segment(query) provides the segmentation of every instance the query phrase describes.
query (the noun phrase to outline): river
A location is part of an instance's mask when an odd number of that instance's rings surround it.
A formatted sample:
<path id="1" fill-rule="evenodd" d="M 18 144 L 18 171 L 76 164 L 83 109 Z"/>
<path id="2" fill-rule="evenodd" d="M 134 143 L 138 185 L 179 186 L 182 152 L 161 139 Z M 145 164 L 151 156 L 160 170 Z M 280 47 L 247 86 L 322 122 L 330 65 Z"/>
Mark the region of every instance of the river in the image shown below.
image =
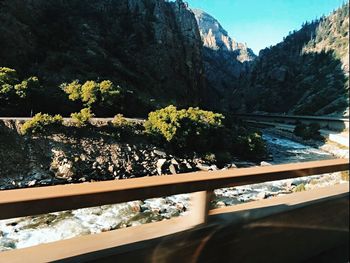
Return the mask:
<path id="1" fill-rule="evenodd" d="M 163 198 L 158 198 L 99 207 L 81 209 L 70 211 L 53 213 L 46 215 L 19 218 L 0 221 L 0 251 L 27 247 L 43 243 L 51 242 L 83 235 L 91 234 L 158 221 L 186 214 L 190 204 L 190 196 L 185 194 Z M 263 199 L 298 191 L 327 186 L 343 182 L 340 172 L 323 176 L 316 176 L 278 181 L 246 186 L 228 188 L 215 190 L 215 197 L 212 203 L 213 208 L 232 205 L 254 200 Z M 330 159 L 335 158 L 330 154 L 322 151 L 281 137 L 265 131 L 262 138 L 267 142 L 268 150 L 274 159 L 268 163 L 275 164 Z"/>
<path id="2" fill-rule="evenodd" d="M 309 161 L 318 160 L 335 159 L 331 154 L 315 148 L 279 136 L 267 131 L 263 132 L 263 138 L 267 144 L 268 149 L 269 153 L 273 155 L 273 161 L 269 162 L 272 164 L 278 164 L 298 162 L 302 162 Z"/>

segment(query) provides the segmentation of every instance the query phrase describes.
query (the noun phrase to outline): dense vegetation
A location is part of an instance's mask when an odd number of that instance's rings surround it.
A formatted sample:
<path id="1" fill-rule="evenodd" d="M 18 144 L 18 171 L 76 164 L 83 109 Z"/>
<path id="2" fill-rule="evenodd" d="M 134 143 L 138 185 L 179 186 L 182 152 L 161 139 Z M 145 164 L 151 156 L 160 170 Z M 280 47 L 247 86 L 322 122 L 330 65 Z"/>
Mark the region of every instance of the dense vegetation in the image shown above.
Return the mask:
<path id="1" fill-rule="evenodd" d="M 62 116 L 58 115 L 53 116 L 46 114 L 38 113 L 30 120 L 24 123 L 21 129 L 22 134 L 26 134 L 30 133 L 33 134 L 42 133 L 48 131 L 48 129 L 56 127 L 62 124 L 63 120 Z"/>
<path id="2" fill-rule="evenodd" d="M 109 112 L 115 113 L 120 110 L 123 98 L 122 88 L 109 80 L 104 80 L 100 82 L 89 80 L 82 84 L 77 80 L 72 81 L 74 82 L 61 84 L 57 89 L 61 89 L 66 95 L 68 99 L 76 103 L 76 107 L 85 107 L 91 109 L 95 112 L 103 115 Z M 33 111 L 34 107 L 33 103 L 40 97 L 45 97 L 45 89 L 41 86 L 38 77 L 31 77 L 21 80 L 18 76 L 16 70 L 4 67 L 0 67 L 0 114 L 2 109 L 12 109 L 15 107 L 20 107 L 25 109 L 29 115 Z"/>
<path id="3" fill-rule="evenodd" d="M 169 107 L 150 113 L 148 119 L 145 124 L 146 130 L 149 133 L 160 137 L 165 141 L 171 144 L 175 149 L 183 149 L 203 151 L 212 149 L 216 147 L 214 140 L 217 140 L 217 134 L 223 127 L 222 122 L 225 116 L 208 111 L 204 111 L 197 108 L 192 108 L 179 110 L 174 106 L 167 106 Z"/>
<path id="4" fill-rule="evenodd" d="M 253 159 L 259 159 L 266 156 L 266 148 L 260 134 L 255 131 L 248 130 L 236 124 L 231 120 L 226 120 L 223 115 L 209 111 L 205 111 L 198 108 L 191 108 L 178 110 L 175 106 L 169 106 L 167 107 L 150 113 L 148 119 L 145 124 L 146 132 L 152 135 L 158 143 L 162 144 L 178 153 L 191 153 L 195 152 L 201 154 L 214 154 L 217 161 L 222 162 L 229 161 L 234 156 L 238 156 Z"/>
<path id="5" fill-rule="evenodd" d="M 349 59 L 348 55 L 349 49 L 348 43 L 349 39 L 349 4 L 347 3 L 327 17 L 323 17 L 310 23 L 305 23 L 299 31 L 293 31 L 280 43 L 275 46 L 262 50 L 256 63 L 251 73 L 249 88 L 244 91 L 248 111 L 285 112 L 303 115 L 322 115 L 336 112 L 341 115 L 348 104 L 348 96 L 349 88 L 348 81 Z"/>

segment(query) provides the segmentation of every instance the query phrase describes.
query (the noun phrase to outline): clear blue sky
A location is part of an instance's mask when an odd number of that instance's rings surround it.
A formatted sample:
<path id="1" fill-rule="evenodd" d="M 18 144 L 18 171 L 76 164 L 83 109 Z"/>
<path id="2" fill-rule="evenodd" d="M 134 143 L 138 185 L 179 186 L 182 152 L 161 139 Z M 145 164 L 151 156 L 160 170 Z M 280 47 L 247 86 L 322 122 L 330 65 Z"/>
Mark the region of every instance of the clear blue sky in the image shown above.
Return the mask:
<path id="1" fill-rule="evenodd" d="M 268 46 L 277 44 L 282 41 L 284 36 L 288 35 L 289 31 L 300 29 L 303 22 L 310 21 L 323 15 L 327 15 L 332 11 L 340 7 L 346 0 L 183 0 L 188 2 L 190 8 L 200 8 L 215 17 L 228 32 L 230 36 L 239 42 L 246 42 L 248 46 L 253 49 L 256 54 L 262 49 Z"/>

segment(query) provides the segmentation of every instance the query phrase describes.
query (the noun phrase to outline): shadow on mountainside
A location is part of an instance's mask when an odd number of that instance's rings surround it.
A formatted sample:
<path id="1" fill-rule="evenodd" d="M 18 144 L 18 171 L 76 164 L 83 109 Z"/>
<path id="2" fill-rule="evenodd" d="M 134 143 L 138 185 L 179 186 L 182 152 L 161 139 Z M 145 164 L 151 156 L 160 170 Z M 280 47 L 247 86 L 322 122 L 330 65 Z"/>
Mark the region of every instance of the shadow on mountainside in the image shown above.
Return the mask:
<path id="1" fill-rule="evenodd" d="M 206 78 L 208 86 L 206 91 L 202 96 L 203 100 L 201 106 L 202 108 L 224 112 L 232 112 L 233 108 L 236 108 L 239 101 L 236 97 L 236 92 L 244 83 L 248 74 L 250 66 L 252 62 L 247 61 L 245 62 L 241 62 L 237 59 L 240 54 L 240 50 L 230 51 L 220 49 L 216 50 L 205 47 L 203 49 L 203 60 L 206 74 Z"/>
<path id="2" fill-rule="evenodd" d="M 265 73 L 268 77 L 262 81 L 255 71 L 252 76 L 253 86 L 246 91 L 251 96 L 246 96 L 246 104 L 248 112 L 258 110 L 273 113 L 286 113 L 298 115 L 327 115 L 336 112 L 341 115 L 345 112 L 348 106 L 348 78 L 343 71 L 341 61 L 335 57 L 334 52 L 309 53 L 300 56 L 298 63 L 293 68 L 287 64 L 278 65 L 272 65 L 271 69 Z"/>
<path id="3" fill-rule="evenodd" d="M 29 116 L 32 108 L 34 112 L 59 113 L 63 115 L 80 110 L 79 105 L 69 102 L 64 93 L 60 90 L 59 85 L 65 82 L 69 83 L 77 79 L 83 82 L 87 80 L 111 80 L 125 91 L 126 97 L 121 106 L 117 105 L 114 114 L 118 112 L 131 116 L 146 116 L 149 110 L 173 103 L 185 107 L 198 105 L 198 92 L 205 86 L 202 66 L 200 37 L 196 29 L 196 22 L 192 13 L 184 8 L 179 14 L 173 2 L 150 0 L 106 0 L 85 2 L 78 0 L 65 1 L 51 0 L 36 0 L 32 1 L 14 0 L 0 0 L 0 66 L 15 69 L 21 77 L 37 76 L 42 85 L 41 96 L 30 101 L 30 107 L 13 107 L 8 110 L 0 108 L 0 114 Z M 100 116 L 111 116 L 104 110 Z"/>

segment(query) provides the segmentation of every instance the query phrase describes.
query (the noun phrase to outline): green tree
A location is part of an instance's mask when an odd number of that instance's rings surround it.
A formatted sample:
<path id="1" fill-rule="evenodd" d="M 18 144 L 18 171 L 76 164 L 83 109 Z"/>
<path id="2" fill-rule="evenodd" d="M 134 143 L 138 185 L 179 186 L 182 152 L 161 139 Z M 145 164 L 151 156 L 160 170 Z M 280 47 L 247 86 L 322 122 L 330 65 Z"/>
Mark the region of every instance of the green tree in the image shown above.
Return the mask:
<path id="1" fill-rule="evenodd" d="M 0 67 L 0 101 L 4 101 L 10 103 L 16 102 L 19 99 L 24 99 L 35 89 L 40 87 L 39 81 L 37 77 L 31 77 L 27 79 L 20 81 L 16 70 L 4 67 Z"/>
<path id="2" fill-rule="evenodd" d="M 112 81 L 106 80 L 99 82 L 91 81 L 87 81 L 83 84 L 76 80 L 68 84 L 64 82 L 61 86 L 65 93 L 69 95 L 69 99 L 73 101 L 81 101 L 85 107 L 94 108 L 106 108 L 116 106 L 120 100 L 122 88 L 118 85 L 114 85 Z"/>
<path id="3" fill-rule="evenodd" d="M 0 67 L 0 85 L 6 85 L 4 84 L 12 85 L 12 86 L 19 82 L 18 75 L 17 77 L 17 72 L 13 69 L 8 68 L 4 67 Z"/>
<path id="4" fill-rule="evenodd" d="M 66 93 L 69 95 L 69 99 L 73 101 L 79 100 L 80 99 L 81 89 L 81 85 L 78 80 L 76 80 L 68 84 L 65 83 L 61 85 L 61 87 L 64 91 Z"/>
<path id="5" fill-rule="evenodd" d="M 34 90 L 35 89 L 39 88 L 39 81 L 37 77 L 31 77 L 27 79 L 22 81 L 21 83 L 15 85 L 14 87 L 16 95 L 21 98 L 26 98 L 30 92 Z"/>
<path id="6" fill-rule="evenodd" d="M 100 90 L 99 84 L 94 81 L 86 81 L 81 87 L 81 93 L 80 95 L 81 99 L 85 106 L 91 107 L 95 102 L 96 104 L 98 94 Z"/>

